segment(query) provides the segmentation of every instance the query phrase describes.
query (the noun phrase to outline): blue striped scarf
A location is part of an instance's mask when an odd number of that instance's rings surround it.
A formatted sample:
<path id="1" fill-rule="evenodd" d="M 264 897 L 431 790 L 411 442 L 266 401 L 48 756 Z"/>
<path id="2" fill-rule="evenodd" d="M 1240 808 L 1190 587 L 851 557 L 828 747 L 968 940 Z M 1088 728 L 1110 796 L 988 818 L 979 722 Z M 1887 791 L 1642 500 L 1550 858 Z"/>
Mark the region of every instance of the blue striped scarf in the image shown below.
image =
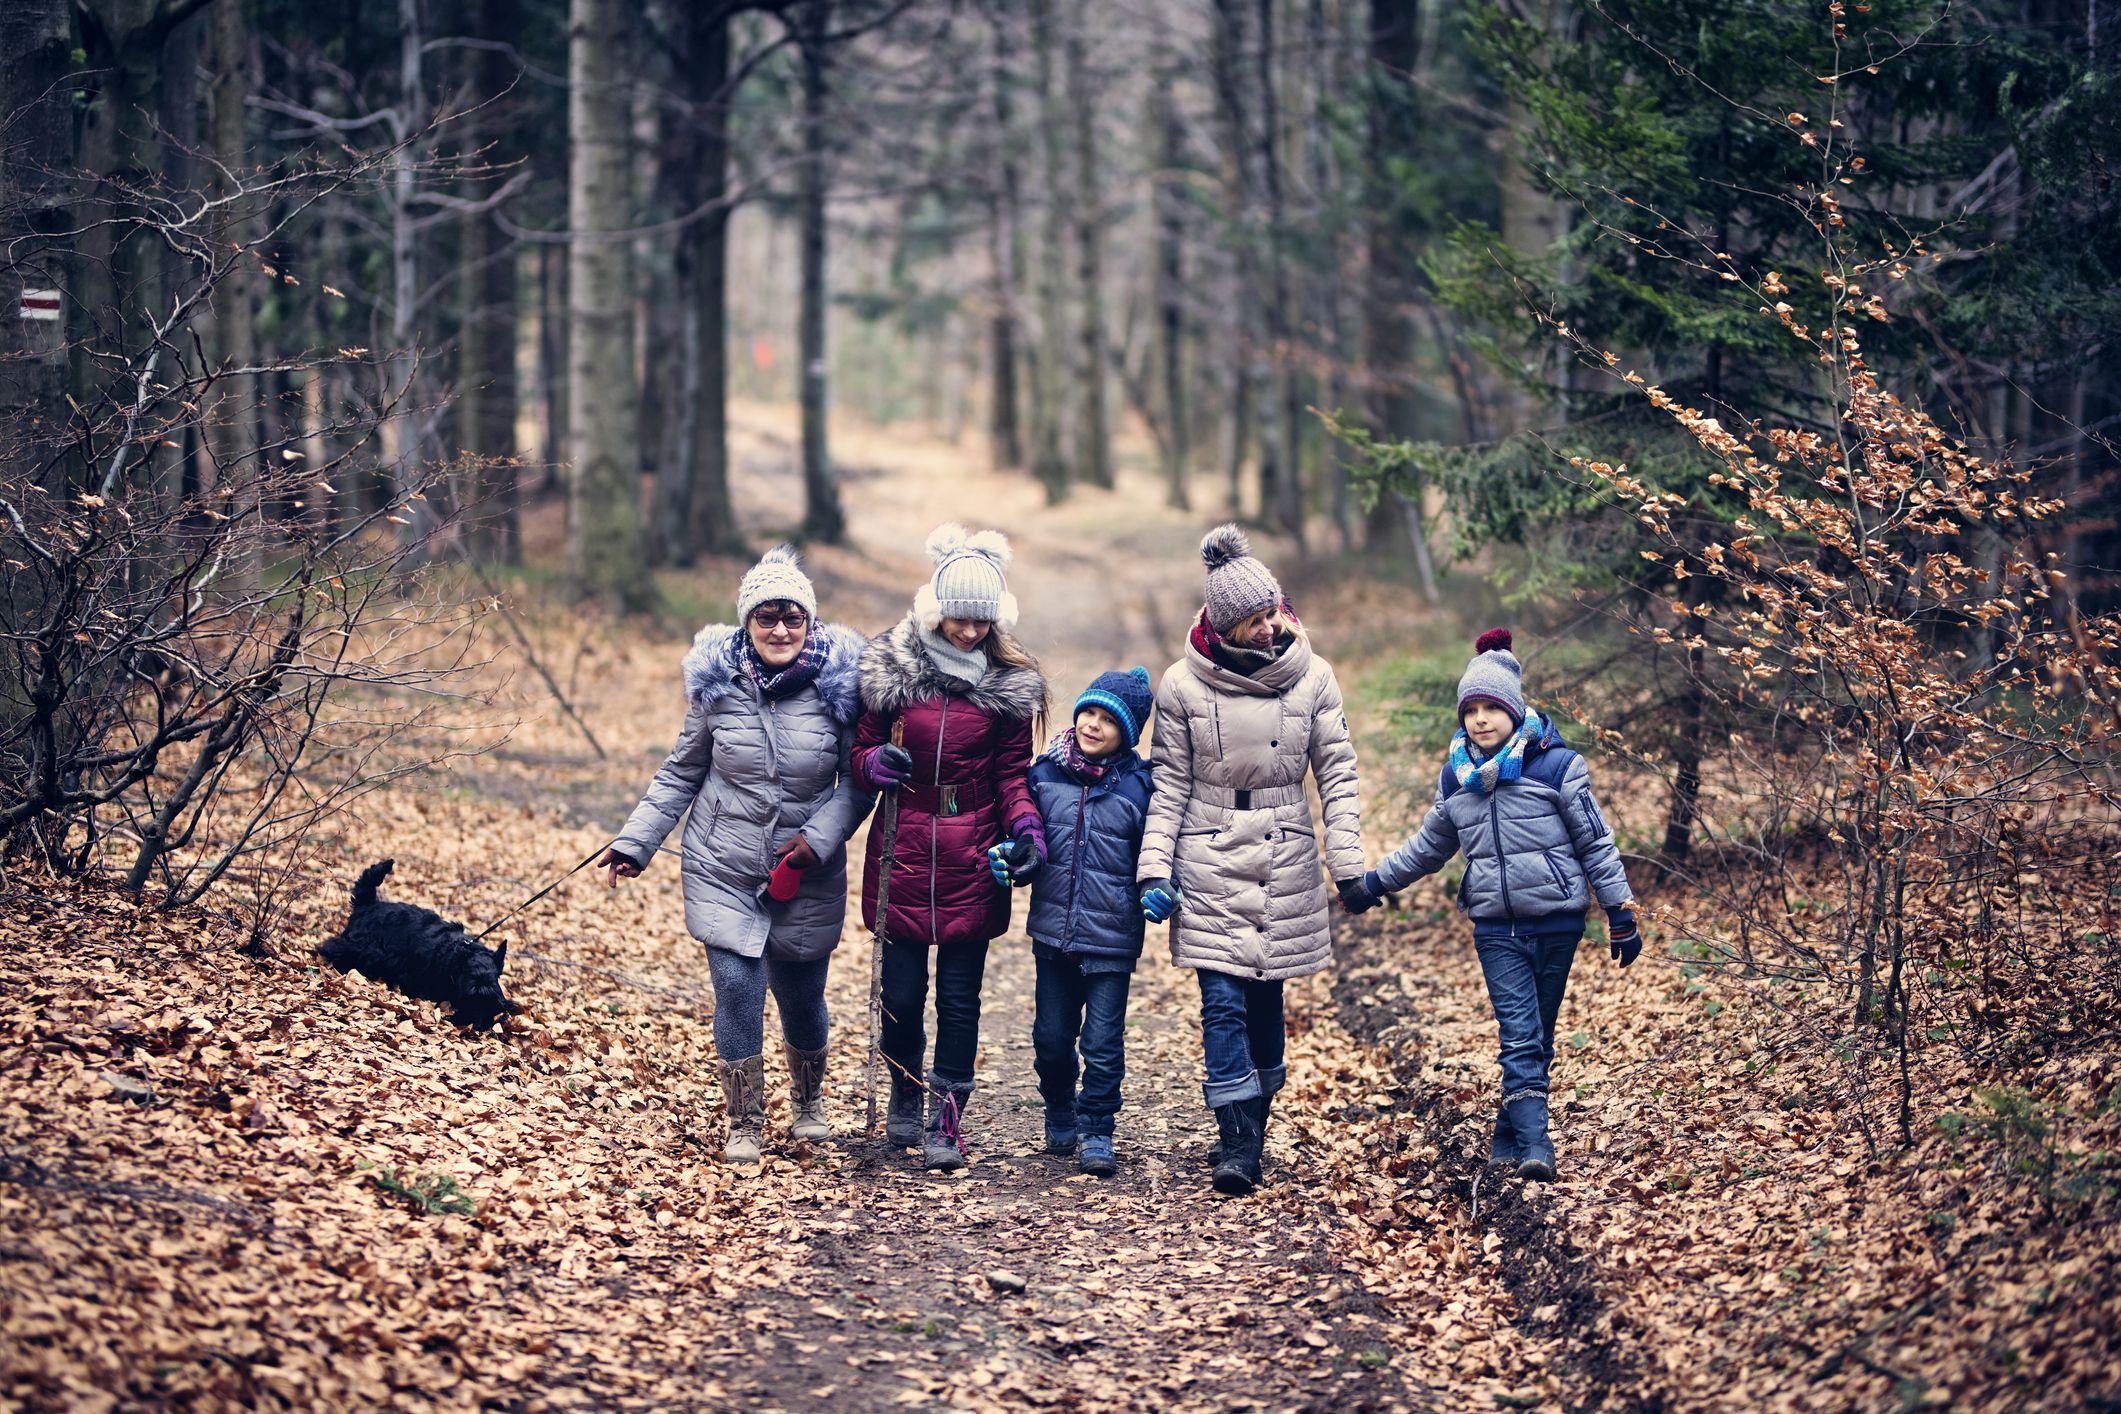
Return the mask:
<path id="1" fill-rule="evenodd" d="M 1501 782 L 1520 779 L 1528 746 L 1544 735 L 1546 721 L 1537 710 L 1528 708 L 1525 718 L 1513 736 L 1492 756 L 1481 753 L 1461 727 L 1452 740 L 1447 765 L 1461 788 L 1473 790 L 1477 794 L 1489 794 Z"/>

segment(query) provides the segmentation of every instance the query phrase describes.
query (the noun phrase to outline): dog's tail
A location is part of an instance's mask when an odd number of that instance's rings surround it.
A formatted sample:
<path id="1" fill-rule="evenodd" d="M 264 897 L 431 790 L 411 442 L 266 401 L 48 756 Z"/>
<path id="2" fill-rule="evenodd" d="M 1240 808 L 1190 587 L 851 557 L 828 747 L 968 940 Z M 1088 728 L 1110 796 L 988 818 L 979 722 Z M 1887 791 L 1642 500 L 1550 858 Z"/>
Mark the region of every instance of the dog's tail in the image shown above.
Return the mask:
<path id="1" fill-rule="evenodd" d="M 377 904 L 379 885 L 391 872 L 394 866 L 394 859 L 387 859 L 368 867 L 358 878 L 352 892 L 352 906 L 357 911 Z"/>

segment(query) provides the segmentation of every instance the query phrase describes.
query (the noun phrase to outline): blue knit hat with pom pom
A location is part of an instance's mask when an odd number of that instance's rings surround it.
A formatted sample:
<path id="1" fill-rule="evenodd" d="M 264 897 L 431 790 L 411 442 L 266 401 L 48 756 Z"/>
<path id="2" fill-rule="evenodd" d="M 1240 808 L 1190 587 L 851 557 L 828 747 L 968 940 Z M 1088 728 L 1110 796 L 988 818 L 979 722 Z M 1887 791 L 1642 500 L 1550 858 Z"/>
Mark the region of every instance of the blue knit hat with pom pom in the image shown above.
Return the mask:
<path id="1" fill-rule="evenodd" d="M 1076 700 L 1071 715 L 1078 714 L 1087 706 L 1099 707 L 1112 714 L 1122 727 L 1129 749 L 1137 745 L 1153 708 L 1154 700 L 1150 676 L 1146 668 L 1138 666 L 1124 672 L 1114 671 L 1100 674 Z"/>

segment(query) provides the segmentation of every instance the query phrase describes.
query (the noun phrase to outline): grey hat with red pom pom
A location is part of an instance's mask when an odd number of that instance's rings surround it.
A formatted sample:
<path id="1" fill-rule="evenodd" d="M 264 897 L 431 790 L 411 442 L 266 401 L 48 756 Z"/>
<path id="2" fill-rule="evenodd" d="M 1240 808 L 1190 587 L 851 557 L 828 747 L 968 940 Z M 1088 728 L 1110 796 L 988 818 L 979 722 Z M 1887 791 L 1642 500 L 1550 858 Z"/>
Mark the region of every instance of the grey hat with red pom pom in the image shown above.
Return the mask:
<path id="1" fill-rule="evenodd" d="M 1201 541 L 1200 552 L 1207 567 L 1205 603 L 1209 624 L 1218 633 L 1225 633 L 1248 617 L 1279 606 L 1284 598 L 1277 580 L 1262 562 L 1252 556 L 1248 539 L 1234 522 L 1210 531 Z"/>
<path id="2" fill-rule="evenodd" d="M 1461 678 L 1457 694 L 1457 712 L 1462 719 L 1468 705 L 1475 700 L 1485 700 L 1502 707 L 1521 725 L 1527 713 L 1522 684 L 1522 666 L 1512 651 L 1512 635 L 1508 629 L 1496 628 L 1482 633 L 1476 641 L 1476 653 Z"/>

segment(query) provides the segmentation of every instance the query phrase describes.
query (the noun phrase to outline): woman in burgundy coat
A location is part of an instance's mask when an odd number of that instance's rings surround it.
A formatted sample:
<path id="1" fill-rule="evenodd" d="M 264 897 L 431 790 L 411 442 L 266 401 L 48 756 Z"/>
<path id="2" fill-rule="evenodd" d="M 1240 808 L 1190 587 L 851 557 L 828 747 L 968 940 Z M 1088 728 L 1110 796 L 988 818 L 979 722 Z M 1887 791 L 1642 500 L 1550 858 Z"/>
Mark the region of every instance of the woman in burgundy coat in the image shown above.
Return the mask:
<path id="1" fill-rule="evenodd" d="M 1034 743 L 1034 719 L 1044 714 L 1048 689 L 1033 659 L 1009 633 L 1018 613 L 1004 574 L 1011 555 L 1006 538 L 994 531 L 971 535 L 954 523 L 937 528 L 926 544 L 937 568 L 905 619 L 870 642 L 859 660 L 863 714 L 856 727 L 853 755 L 857 777 L 866 787 L 897 791 L 898 812 L 883 963 L 881 1048 L 893 1079 L 887 1138 L 903 1148 L 922 1143 L 927 1166 L 952 1170 L 963 1165 L 962 1111 L 974 1087 L 981 986 L 989 942 L 1009 928 L 1012 895 L 994 882 L 986 851 L 1005 843 L 1021 877 L 1045 860 L 1043 831 L 1025 779 Z M 870 831 L 863 885 L 863 922 L 875 931 L 883 831 Z M 923 1022 L 931 947 L 935 953 L 937 1033 L 932 1067 L 922 1082 Z"/>

